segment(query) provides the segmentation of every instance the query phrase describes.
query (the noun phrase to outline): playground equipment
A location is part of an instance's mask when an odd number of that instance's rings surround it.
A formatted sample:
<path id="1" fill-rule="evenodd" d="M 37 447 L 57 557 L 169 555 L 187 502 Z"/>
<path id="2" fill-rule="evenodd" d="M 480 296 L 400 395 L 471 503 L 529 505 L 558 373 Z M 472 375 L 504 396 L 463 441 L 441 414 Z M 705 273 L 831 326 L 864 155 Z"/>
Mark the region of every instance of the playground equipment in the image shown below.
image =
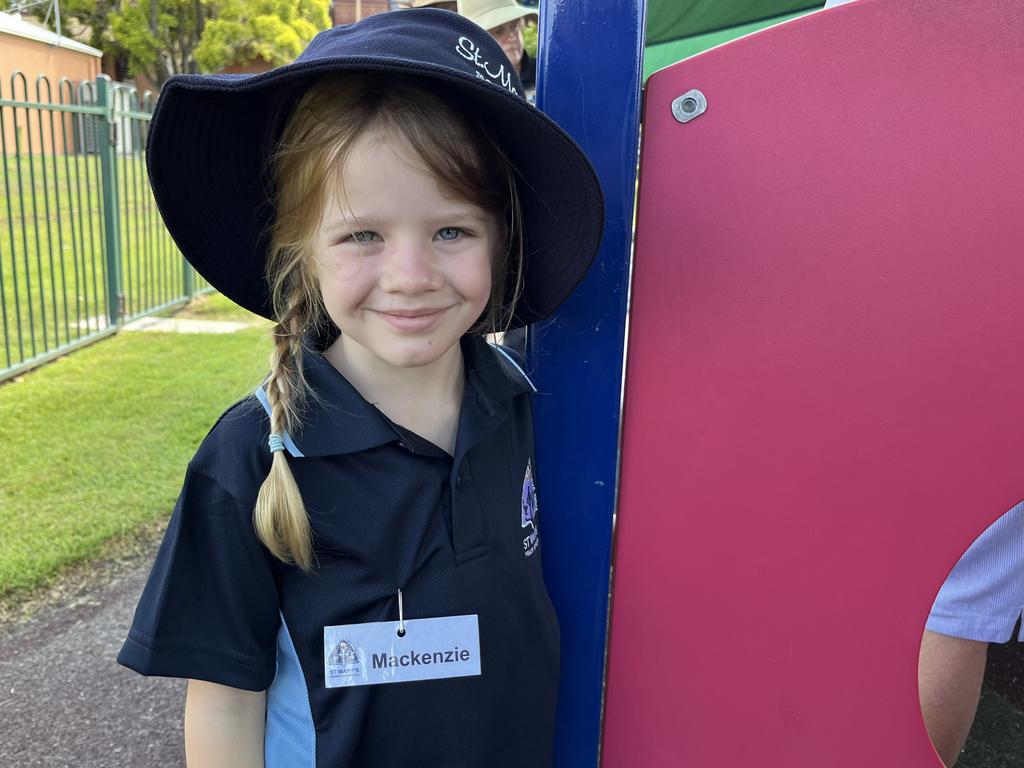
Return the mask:
<path id="1" fill-rule="evenodd" d="M 644 8 L 633 2 L 550 4 L 542 10 L 540 105 L 564 124 L 595 160 L 608 199 L 609 229 L 598 265 L 556 319 L 533 332 L 530 357 L 537 374 L 539 476 L 546 568 L 564 634 L 558 765 L 579 766 L 604 766 L 937 766 L 922 720 L 917 695 L 917 651 L 930 602 L 957 557 L 986 526 L 1024 496 L 1021 460 L 1024 309 L 1016 294 L 1024 281 L 1024 158 L 1019 127 L 1024 116 L 1024 9 L 1012 0 L 934 3 L 923 0 L 861 0 L 773 27 L 669 67 L 647 80 L 632 297 L 626 301 Z M 613 511 L 618 500 L 607 676 L 604 657 Z M 619 453 L 619 406 L 623 380 L 625 409 Z"/>

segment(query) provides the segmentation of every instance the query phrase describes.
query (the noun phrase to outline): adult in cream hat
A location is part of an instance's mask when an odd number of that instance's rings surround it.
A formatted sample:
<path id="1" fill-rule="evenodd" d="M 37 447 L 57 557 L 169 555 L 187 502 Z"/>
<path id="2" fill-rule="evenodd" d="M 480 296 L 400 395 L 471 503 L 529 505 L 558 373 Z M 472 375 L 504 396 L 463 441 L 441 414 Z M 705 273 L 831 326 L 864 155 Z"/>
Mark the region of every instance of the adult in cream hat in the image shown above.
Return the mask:
<path id="1" fill-rule="evenodd" d="M 412 0 L 409 6 L 413 8 L 430 7 L 438 8 L 444 10 L 457 11 L 457 0 Z"/>
<path id="2" fill-rule="evenodd" d="M 458 12 L 489 32 L 498 42 L 520 76 L 524 86 L 528 91 L 532 91 L 535 79 L 536 65 L 524 49 L 522 29 L 523 20 L 528 18 L 537 19 L 536 9 L 521 5 L 513 0 L 458 0 Z"/>
<path id="3" fill-rule="evenodd" d="M 484 29 L 490 30 L 501 26 L 513 21 L 530 17 L 537 18 L 537 9 L 521 5 L 513 0 L 458 0 L 458 7 L 459 13 L 465 16 Z"/>

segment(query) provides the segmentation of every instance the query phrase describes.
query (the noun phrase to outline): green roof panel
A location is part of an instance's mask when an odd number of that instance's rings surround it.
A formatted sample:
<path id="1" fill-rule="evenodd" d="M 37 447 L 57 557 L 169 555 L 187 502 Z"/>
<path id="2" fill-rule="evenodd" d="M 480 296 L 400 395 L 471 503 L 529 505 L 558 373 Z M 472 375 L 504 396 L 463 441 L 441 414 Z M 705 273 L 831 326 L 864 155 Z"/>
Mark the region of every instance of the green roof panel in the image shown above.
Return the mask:
<path id="1" fill-rule="evenodd" d="M 647 21 L 646 44 L 648 46 L 748 24 L 758 21 L 772 19 L 799 11 L 821 8 L 825 0 L 813 2 L 806 0 L 647 0 Z"/>
<path id="2" fill-rule="evenodd" d="M 643 73 L 644 81 L 654 72 L 688 57 L 745 35 L 790 19 L 798 17 L 818 8 L 820 4 L 815 4 L 812 8 L 759 20 L 736 26 L 704 33 L 680 39 L 676 39 L 654 45 L 648 45 L 644 50 Z"/>

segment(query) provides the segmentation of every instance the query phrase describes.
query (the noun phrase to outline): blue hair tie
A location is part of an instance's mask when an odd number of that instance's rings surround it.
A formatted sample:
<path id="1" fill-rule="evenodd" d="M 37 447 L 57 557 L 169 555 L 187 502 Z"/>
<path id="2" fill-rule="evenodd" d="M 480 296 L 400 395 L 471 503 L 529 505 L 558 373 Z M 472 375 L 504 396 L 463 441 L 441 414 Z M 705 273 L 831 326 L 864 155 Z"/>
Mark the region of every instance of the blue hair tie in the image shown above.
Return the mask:
<path id="1" fill-rule="evenodd" d="M 282 436 L 276 433 L 270 433 L 268 440 L 268 445 L 271 452 L 273 453 L 286 450 L 285 449 Z"/>

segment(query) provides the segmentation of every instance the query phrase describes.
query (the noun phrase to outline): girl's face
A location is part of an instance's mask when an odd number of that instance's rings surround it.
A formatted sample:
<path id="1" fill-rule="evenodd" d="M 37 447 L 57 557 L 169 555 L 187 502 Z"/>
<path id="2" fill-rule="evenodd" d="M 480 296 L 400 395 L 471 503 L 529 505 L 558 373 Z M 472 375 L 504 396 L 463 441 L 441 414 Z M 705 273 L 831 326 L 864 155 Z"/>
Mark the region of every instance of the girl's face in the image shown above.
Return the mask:
<path id="1" fill-rule="evenodd" d="M 427 366 L 458 352 L 459 338 L 478 320 L 490 297 L 492 260 L 500 239 L 497 218 L 471 203 L 449 197 L 404 142 L 377 131 L 367 131 L 354 143 L 343 167 L 340 188 L 328 197 L 317 238 L 315 270 L 327 313 L 343 334 L 345 362 L 370 374 L 381 366 L 400 368 Z"/>

